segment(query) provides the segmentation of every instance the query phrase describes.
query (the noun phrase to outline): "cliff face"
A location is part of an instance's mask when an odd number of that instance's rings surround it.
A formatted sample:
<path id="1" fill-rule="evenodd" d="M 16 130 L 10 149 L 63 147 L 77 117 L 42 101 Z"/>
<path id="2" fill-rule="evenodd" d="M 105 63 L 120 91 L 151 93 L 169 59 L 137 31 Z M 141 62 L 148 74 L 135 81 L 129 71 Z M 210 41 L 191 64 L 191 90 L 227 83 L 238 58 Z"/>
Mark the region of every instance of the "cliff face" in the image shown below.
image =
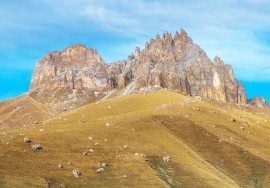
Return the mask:
<path id="1" fill-rule="evenodd" d="M 157 85 L 166 88 L 174 89 L 193 96 L 199 96 L 224 101 L 238 103 L 247 103 L 245 91 L 242 84 L 237 81 L 234 77 L 233 71 L 231 66 L 224 64 L 220 58 L 216 57 L 213 62 L 208 58 L 206 54 L 198 45 L 194 44 L 192 40 L 183 29 L 178 33 L 177 31 L 174 37 L 166 31 L 161 38 L 158 34 L 155 39 L 151 39 L 149 43 L 147 42 L 143 50 L 136 48 L 134 54 L 130 55 L 127 60 L 110 64 L 106 64 L 94 49 L 88 49 L 82 45 L 76 45 L 65 49 L 61 52 L 48 53 L 37 65 L 31 83 L 30 92 L 39 88 L 44 88 L 48 90 L 54 90 L 58 88 L 67 88 L 81 90 L 101 91 L 115 89 L 121 89 L 125 88 L 132 83 L 135 90 L 139 90 L 144 87 Z"/>
<path id="2" fill-rule="evenodd" d="M 107 75 L 106 64 L 98 53 L 95 49 L 88 49 L 83 45 L 79 44 L 67 48 L 60 52 L 50 52 L 45 55 L 38 63 L 33 74 L 30 89 L 30 91 L 40 88 L 50 90 L 54 90 L 60 88 L 67 88 L 81 90 L 101 90 L 107 87 Z"/>
<path id="3" fill-rule="evenodd" d="M 179 90 L 184 93 L 196 96 L 237 103 L 246 103 L 247 101 L 245 91 L 242 84 L 237 81 L 234 76 L 233 71 L 231 66 L 225 65 L 219 57 L 215 57 L 214 62 L 209 59 L 204 51 L 189 38 L 183 29 L 180 34 L 177 31 L 173 39 L 171 34 L 165 32 L 161 38 L 158 34 L 155 40 L 153 39 L 145 44 L 145 48 L 141 52 L 139 48 L 136 48 L 135 53 L 129 57 L 127 61 L 121 64 L 123 72 L 119 71 L 118 78 L 120 82 L 120 86 L 125 86 L 133 80 L 136 84 L 137 89 L 144 87 L 157 85 L 165 88 L 169 88 Z"/>

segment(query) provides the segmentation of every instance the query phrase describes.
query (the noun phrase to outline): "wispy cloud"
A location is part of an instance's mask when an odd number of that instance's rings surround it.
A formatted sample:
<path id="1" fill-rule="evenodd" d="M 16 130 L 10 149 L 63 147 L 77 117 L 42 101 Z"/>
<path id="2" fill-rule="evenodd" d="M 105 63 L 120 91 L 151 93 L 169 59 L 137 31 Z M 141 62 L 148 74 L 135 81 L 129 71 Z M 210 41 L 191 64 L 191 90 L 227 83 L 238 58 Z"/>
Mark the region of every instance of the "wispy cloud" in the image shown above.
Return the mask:
<path id="1" fill-rule="evenodd" d="M 11 4 L 0 2 L 1 27 L 0 34 L 1 40 L 0 49 L 24 44 L 27 43 L 31 47 L 37 45 L 42 45 L 50 50 L 54 48 L 58 49 L 67 44 L 66 40 L 73 41 L 85 39 L 87 44 L 96 45 L 102 50 L 104 58 L 108 61 L 114 61 L 118 59 L 124 59 L 131 51 L 137 45 L 142 47 L 146 41 L 155 36 L 156 33 L 161 33 L 167 30 L 173 33 L 181 27 L 185 28 L 190 36 L 202 47 L 212 59 L 216 54 L 222 57 L 226 63 L 233 65 L 237 77 L 242 80 L 270 81 L 269 73 L 270 59 L 270 41 L 265 42 L 265 35 L 270 34 L 270 1 L 266 0 L 206 0 L 202 1 L 192 0 L 183 0 L 179 1 L 173 0 L 138 0 L 134 1 L 122 0 L 117 0 L 113 1 L 107 0 L 102 1 L 94 0 L 76 0 L 78 1 L 68 0 L 63 1 L 57 0 L 40 0 L 34 1 L 25 0 L 24 7 L 20 1 L 15 1 Z M 97 41 L 102 36 L 106 37 L 106 40 Z M 112 42 L 114 38 L 118 38 L 119 42 Z M 11 8 L 13 12 L 17 14 L 10 14 Z M 51 42 L 60 41 L 53 45 Z M 17 35 L 17 40 L 13 40 Z"/>

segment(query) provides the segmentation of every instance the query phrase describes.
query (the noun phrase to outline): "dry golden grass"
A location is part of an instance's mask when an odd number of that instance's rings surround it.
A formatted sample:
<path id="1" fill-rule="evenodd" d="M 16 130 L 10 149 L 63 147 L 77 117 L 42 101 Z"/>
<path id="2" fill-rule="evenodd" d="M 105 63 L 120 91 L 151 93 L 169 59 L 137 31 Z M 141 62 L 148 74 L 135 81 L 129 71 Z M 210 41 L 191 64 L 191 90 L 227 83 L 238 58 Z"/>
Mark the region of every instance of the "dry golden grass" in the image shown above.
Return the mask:
<path id="1" fill-rule="evenodd" d="M 236 105 L 219 103 L 212 101 L 202 101 L 171 91 L 162 90 L 154 93 L 146 94 L 140 94 L 117 97 L 88 105 L 47 120 L 42 125 L 28 126 L 24 129 L 12 128 L 5 130 L 6 134 L 1 134 L 0 151 L 0 187 L 46 187 L 49 179 L 52 187 L 61 187 L 61 183 L 67 187 L 257 187 L 269 187 L 270 173 L 269 169 L 270 163 L 270 144 L 269 111 L 261 109 L 257 113 L 255 108 L 240 107 Z M 40 151 L 33 151 L 28 144 L 23 142 L 23 136 L 18 136 L 22 133 L 36 143 L 40 143 L 44 148 Z M 111 165 L 101 173 L 97 175 L 96 170 L 102 161 Z M 72 174 L 72 169 L 79 169 L 83 175 L 76 179 Z M 171 156 L 171 162 L 163 163 L 162 156 Z M 231 117 L 236 118 L 236 122 L 229 122 Z M 125 144 L 129 145 L 129 149 L 122 149 Z M 63 168 L 59 169 L 57 164 L 63 164 Z M 244 120 L 248 122 L 248 126 L 243 125 Z M 83 155 L 84 151 L 88 151 L 88 156 Z M 110 127 L 105 126 L 106 123 L 112 123 Z M 89 148 L 94 149 L 93 153 L 89 152 Z M 92 141 L 88 139 L 89 135 L 93 137 Z M 144 154 L 139 157 L 134 153 Z M 2 111 L 0 120 L 4 117 Z M 244 131 L 239 127 L 244 126 Z M 72 164 L 68 165 L 69 160 Z"/>

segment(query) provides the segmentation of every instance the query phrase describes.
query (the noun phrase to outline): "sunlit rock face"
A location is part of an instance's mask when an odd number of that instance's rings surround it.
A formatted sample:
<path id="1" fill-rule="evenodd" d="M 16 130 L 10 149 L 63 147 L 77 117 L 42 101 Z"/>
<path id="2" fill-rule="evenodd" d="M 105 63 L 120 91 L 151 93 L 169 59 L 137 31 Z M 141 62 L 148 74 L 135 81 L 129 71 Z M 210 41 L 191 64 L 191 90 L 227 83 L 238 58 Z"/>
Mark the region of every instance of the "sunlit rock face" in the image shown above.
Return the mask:
<path id="1" fill-rule="evenodd" d="M 146 43 L 144 49 L 136 48 L 134 52 L 125 60 L 108 64 L 106 64 L 96 50 L 87 48 L 80 44 L 69 47 L 60 52 L 50 52 L 38 62 L 31 82 L 30 91 L 40 88 L 44 88 L 48 90 L 54 90 L 58 88 L 67 88 L 81 90 L 104 90 L 121 89 L 125 88 L 132 83 L 134 90 L 138 90 L 144 87 L 153 86 L 160 86 L 163 88 L 175 89 L 189 95 L 236 103 L 247 103 L 245 91 L 242 84 L 235 79 L 231 66 L 225 64 L 219 57 L 215 57 L 213 62 L 209 59 L 204 51 L 197 45 L 192 40 L 183 29 L 179 32 L 176 32 L 174 36 L 166 31 L 162 36 L 158 35 L 153 39 Z"/>
<path id="2" fill-rule="evenodd" d="M 147 42 L 143 50 L 136 48 L 135 53 L 132 60 L 136 62 L 136 67 L 134 73 L 132 74 L 136 83 L 137 88 L 145 87 L 151 85 L 157 85 L 166 88 L 179 90 L 187 94 L 224 101 L 238 103 L 247 103 L 245 91 L 242 84 L 237 81 L 234 76 L 233 71 L 231 66 L 225 64 L 219 57 L 215 57 L 214 62 L 209 59 L 206 54 L 198 45 L 194 44 L 191 38 L 187 36 L 187 33 L 182 29 L 180 33 L 176 32 L 174 37 L 166 31 L 163 36 L 157 35 L 155 39 L 151 39 L 150 42 Z"/>
<path id="3" fill-rule="evenodd" d="M 105 63 L 101 57 L 94 48 L 87 48 L 83 45 L 79 44 L 77 45 L 71 46 L 65 49 L 61 52 L 50 52 L 45 55 L 38 63 L 33 74 L 31 83 L 30 90 L 41 88 L 49 90 L 54 90 L 58 88 L 66 88 L 82 90 L 85 89 L 101 90 L 107 87 L 107 78 L 108 76 Z"/>

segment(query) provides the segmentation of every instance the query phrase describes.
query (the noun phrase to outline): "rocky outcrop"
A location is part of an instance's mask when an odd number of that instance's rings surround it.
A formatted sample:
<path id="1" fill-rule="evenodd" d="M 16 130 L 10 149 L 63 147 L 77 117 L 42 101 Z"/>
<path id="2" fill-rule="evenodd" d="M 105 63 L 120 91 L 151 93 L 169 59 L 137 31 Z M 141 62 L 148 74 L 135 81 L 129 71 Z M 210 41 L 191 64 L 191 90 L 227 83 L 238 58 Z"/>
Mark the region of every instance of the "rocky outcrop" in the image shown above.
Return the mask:
<path id="1" fill-rule="evenodd" d="M 187 36 L 187 33 L 183 30 L 181 30 L 180 35 L 177 31 L 173 38 L 172 35 L 167 32 L 163 34 L 162 39 L 158 34 L 155 39 L 151 39 L 149 43 L 147 42 L 143 51 L 136 47 L 135 56 L 130 56 L 129 58 L 135 67 L 130 79 L 135 81 L 137 89 L 144 87 L 157 85 L 166 88 L 174 89 L 193 96 L 198 96 L 224 101 L 238 103 L 246 103 L 247 101 L 245 91 L 243 85 L 236 80 L 231 66 L 225 64 L 219 57 L 215 57 L 214 62 L 209 59 L 206 54 L 198 45 L 194 44 L 191 38 Z"/>
<path id="2" fill-rule="evenodd" d="M 255 107 L 268 107 L 267 101 L 266 101 L 264 97 L 261 97 L 257 96 L 255 97 L 254 97 L 248 100 L 248 104 L 249 104 Z"/>
<path id="3" fill-rule="evenodd" d="M 106 64 L 96 50 L 87 48 L 81 44 L 72 46 L 65 49 L 61 52 L 52 52 L 47 54 L 37 65 L 31 83 L 30 92 L 42 88 L 48 90 L 54 90 L 58 88 L 66 88 L 78 90 L 105 91 L 115 89 L 123 89 L 132 84 L 131 88 L 135 91 L 145 87 L 154 86 L 178 90 L 189 95 L 236 103 L 247 103 L 246 95 L 243 85 L 236 80 L 231 66 L 225 64 L 219 57 L 215 57 L 213 62 L 209 59 L 205 52 L 197 45 L 192 40 L 183 29 L 179 32 L 176 32 L 174 36 L 166 31 L 162 36 L 158 35 L 153 39 L 146 43 L 144 49 L 136 48 L 133 54 L 130 55 L 127 60 Z"/>
<path id="4" fill-rule="evenodd" d="M 102 90 L 107 87 L 107 76 L 106 64 L 96 50 L 92 48 L 88 49 L 83 45 L 79 44 L 67 48 L 60 52 L 50 52 L 45 55 L 39 62 L 36 67 L 31 82 L 30 91 L 41 88 L 48 90 L 54 90 L 58 88 L 67 88 L 81 90 Z"/>

